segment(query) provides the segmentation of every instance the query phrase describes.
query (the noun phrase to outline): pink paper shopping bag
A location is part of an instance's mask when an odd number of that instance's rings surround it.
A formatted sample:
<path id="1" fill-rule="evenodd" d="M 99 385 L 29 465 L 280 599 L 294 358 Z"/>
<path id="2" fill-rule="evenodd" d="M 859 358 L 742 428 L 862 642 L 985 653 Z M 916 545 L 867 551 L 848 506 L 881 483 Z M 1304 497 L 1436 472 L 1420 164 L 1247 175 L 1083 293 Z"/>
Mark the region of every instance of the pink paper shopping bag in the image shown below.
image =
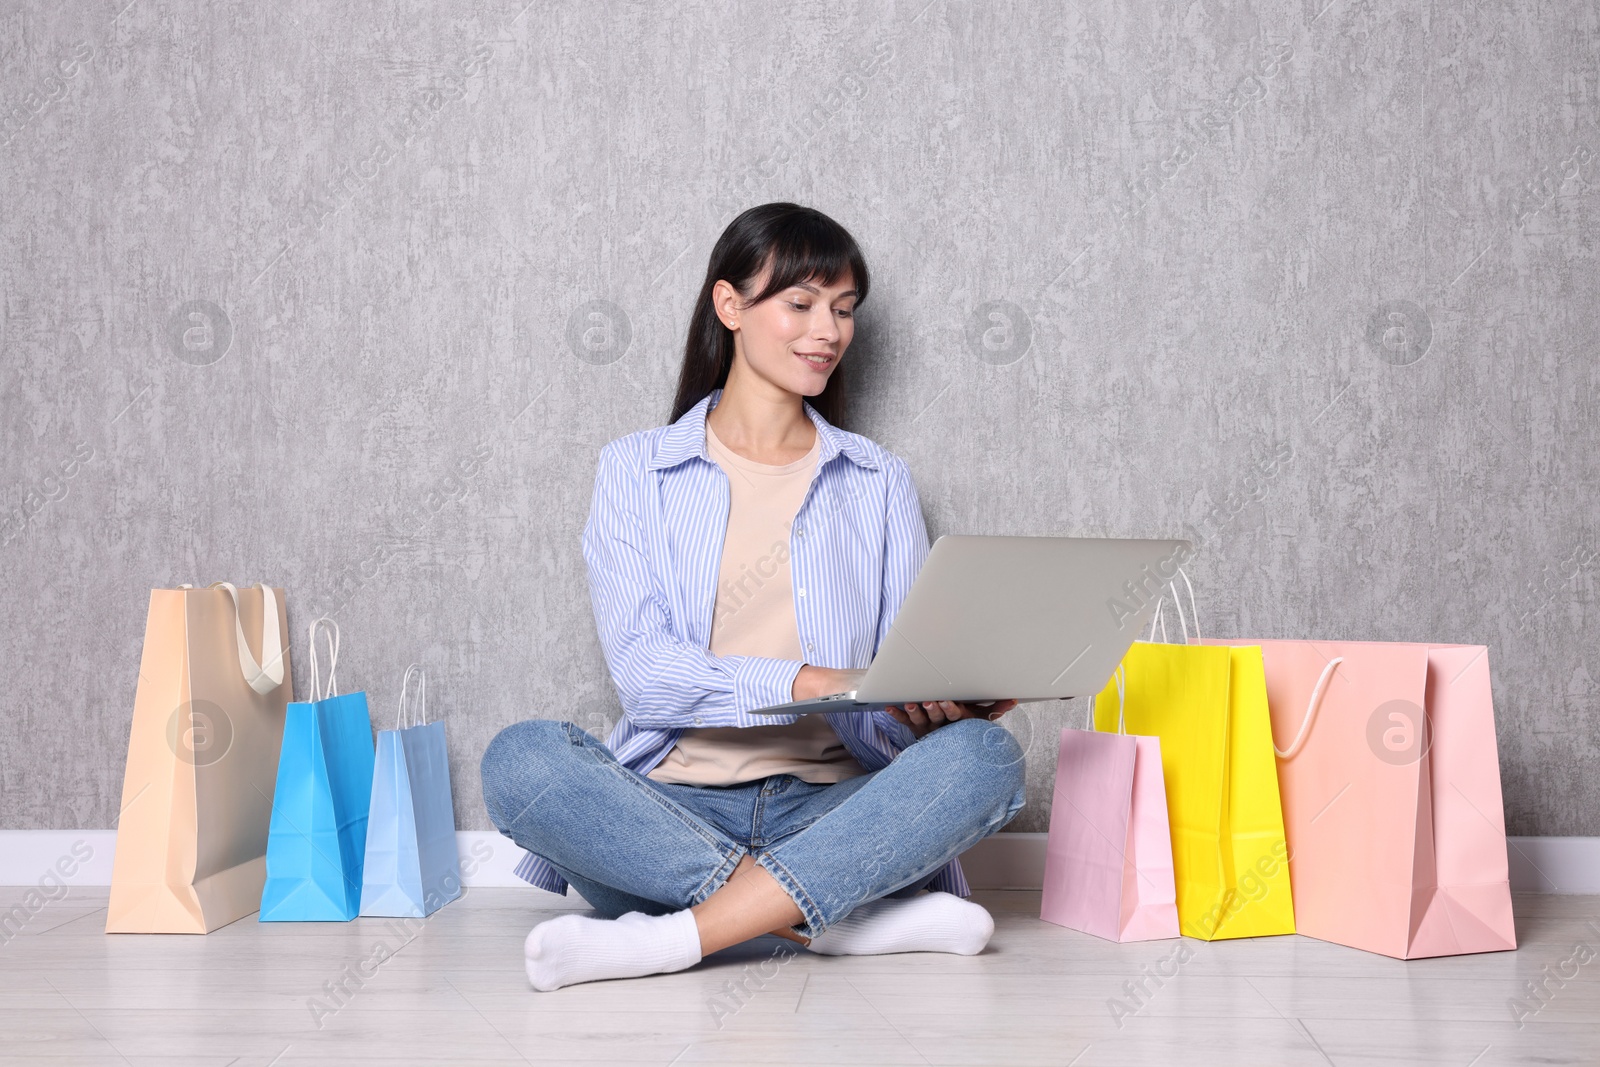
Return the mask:
<path id="1" fill-rule="evenodd" d="M 1277 756 L 1298 933 L 1403 959 L 1515 949 L 1516 941 L 1509 887 L 1507 853 L 1487 650 L 1484 646 L 1374 642 L 1208 639 L 1206 643 L 1261 646 Z"/>
<path id="2" fill-rule="evenodd" d="M 1126 736 L 1119 716 L 1119 733 L 1095 733 L 1091 698 L 1088 730 L 1062 729 L 1049 828 L 1041 908 L 1042 920 L 1117 942 L 1179 937 L 1174 872 L 1159 738 Z"/>

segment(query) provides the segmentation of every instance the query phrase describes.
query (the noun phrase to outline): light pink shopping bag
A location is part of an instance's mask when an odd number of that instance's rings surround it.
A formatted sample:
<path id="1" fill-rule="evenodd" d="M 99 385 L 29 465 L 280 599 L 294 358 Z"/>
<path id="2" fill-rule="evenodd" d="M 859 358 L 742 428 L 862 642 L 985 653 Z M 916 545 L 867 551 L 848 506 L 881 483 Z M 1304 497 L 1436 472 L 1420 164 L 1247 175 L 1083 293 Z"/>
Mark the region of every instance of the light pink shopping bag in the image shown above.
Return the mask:
<path id="1" fill-rule="evenodd" d="M 1484 646 L 1375 642 L 1209 639 L 1204 643 L 1261 646 L 1275 742 L 1298 933 L 1403 959 L 1514 949 L 1516 945 L 1487 650 Z"/>
<path id="2" fill-rule="evenodd" d="M 1120 731 L 1116 734 L 1094 732 L 1092 709 L 1087 730 L 1062 729 L 1050 819 L 1040 919 L 1112 941 L 1125 942 L 1179 937 L 1179 928 L 1169 825 L 1158 737 L 1131 737 Z"/>

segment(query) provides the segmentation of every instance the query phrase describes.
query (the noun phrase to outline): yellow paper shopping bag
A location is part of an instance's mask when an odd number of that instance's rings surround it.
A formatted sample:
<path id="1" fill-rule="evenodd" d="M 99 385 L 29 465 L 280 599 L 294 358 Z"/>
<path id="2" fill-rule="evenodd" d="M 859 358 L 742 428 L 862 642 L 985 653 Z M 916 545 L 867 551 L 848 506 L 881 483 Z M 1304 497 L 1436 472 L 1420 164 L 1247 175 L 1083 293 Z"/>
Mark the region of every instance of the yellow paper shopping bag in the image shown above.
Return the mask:
<path id="1" fill-rule="evenodd" d="M 1160 737 L 1181 934 L 1207 940 L 1291 933 L 1295 931 L 1284 828 L 1260 647 L 1137 642 L 1123 660 L 1126 682 L 1125 722 L 1128 734 Z M 1113 683 L 1096 697 L 1096 729 L 1115 730 L 1119 703 Z"/>

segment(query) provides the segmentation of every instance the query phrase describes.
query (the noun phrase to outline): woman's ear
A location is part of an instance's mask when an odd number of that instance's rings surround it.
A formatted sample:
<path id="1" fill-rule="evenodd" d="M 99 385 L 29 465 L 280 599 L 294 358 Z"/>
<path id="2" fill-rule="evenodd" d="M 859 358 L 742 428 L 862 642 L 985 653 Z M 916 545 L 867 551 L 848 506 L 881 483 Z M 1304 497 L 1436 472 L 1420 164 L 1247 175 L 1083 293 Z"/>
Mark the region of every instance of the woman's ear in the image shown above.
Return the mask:
<path id="1" fill-rule="evenodd" d="M 718 280 L 713 287 L 712 303 L 720 322 L 730 330 L 737 329 L 739 321 L 738 294 L 733 285 L 725 280 Z"/>

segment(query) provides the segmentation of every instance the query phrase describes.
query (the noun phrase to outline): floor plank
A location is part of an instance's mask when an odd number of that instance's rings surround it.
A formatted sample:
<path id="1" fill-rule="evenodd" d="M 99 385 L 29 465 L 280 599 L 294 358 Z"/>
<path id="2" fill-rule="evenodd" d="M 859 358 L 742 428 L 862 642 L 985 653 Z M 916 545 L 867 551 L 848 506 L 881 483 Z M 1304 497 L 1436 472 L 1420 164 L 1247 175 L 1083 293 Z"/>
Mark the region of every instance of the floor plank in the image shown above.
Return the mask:
<path id="1" fill-rule="evenodd" d="M 584 904 L 511 889 L 475 889 L 421 923 L 366 919 L 342 924 L 263 924 L 252 916 L 203 937 L 104 934 L 106 890 L 76 888 L 52 902 L 27 904 L 26 920 L 0 934 L 0 1064 L 161 1064 L 176 1067 L 285 1067 L 334 1062 L 501 1064 L 561 1063 L 678 1065 L 722 1063 L 1082 1066 L 1147 1063 L 1327 1065 L 1436 1064 L 1449 1067 L 1600 1062 L 1600 898 L 1517 895 L 1517 951 L 1405 962 L 1297 936 L 1205 943 L 1195 941 L 1112 944 L 1038 920 L 1038 893 L 985 891 L 974 896 L 996 916 L 996 936 L 976 958 L 926 953 L 868 957 L 815 957 L 771 936 L 754 939 L 675 974 L 533 992 L 522 970 L 521 941 L 531 924 Z M 5 890 L 0 903 L 24 904 L 23 890 Z"/>

